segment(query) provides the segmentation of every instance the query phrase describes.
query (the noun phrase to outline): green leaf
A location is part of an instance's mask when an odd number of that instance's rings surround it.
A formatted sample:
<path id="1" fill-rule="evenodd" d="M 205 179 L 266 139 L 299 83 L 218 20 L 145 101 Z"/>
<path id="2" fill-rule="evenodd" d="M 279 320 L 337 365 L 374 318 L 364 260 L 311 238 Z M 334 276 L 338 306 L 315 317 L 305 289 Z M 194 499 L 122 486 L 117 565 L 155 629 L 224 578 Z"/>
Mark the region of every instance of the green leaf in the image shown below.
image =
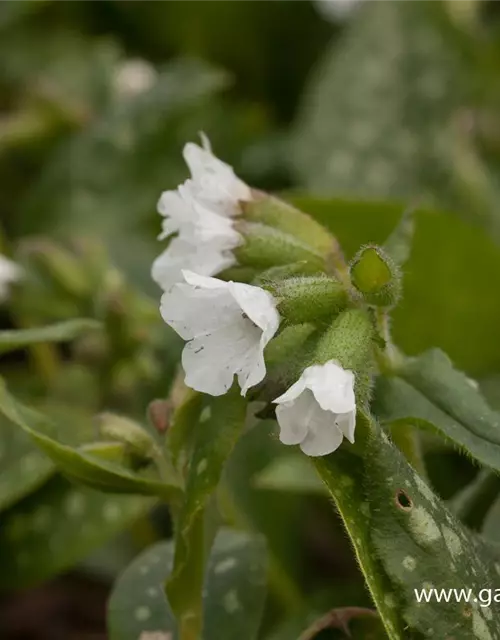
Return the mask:
<path id="1" fill-rule="evenodd" d="M 169 640 L 178 640 L 177 624 L 174 615 L 166 597 L 164 588 L 165 582 L 172 570 L 174 557 L 174 546 L 172 541 L 163 541 L 151 546 L 139 555 L 118 578 L 114 585 L 108 604 L 107 626 L 110 640 L 136 640 L 141 637 L 141 633 L 146 632 L 166 633 Z"/>
<path id="2" fill-rule="evenodd" d="M 295 454 L 288 454 L 279 457 L 271 462 L 267 467 L 257 475 L 254 481 L 254 485 L 258 488 L 279 491 L 313 494 L 326 495 L 326 490 L 310 462 L 301 455 Z"/>
<path id="3" fill-rule="evenodd" d="M 7 590 L 24 588 L 44 581 L 71 567 L 94 549 L 128 526 L 148 510 L 155 500 L 139 497 L 111 496 L 86 488 L 76 486 L 57 475 L 36 492 L 2 514 L 2 525 L 0 529 L 0 561 L 4 569 L 0 577 L 0 589 Z"/>
<path id="4" fill-rule="evenodd" d="M 415 217 L 415 209 L 413 208 L 404 212 L 398 224 L 393 231 L 384 244 L 384 248 L 386 252 L 398 265 L 402 265 L 406 263 L 410 257 L 415 231 L 416 224 Z"/>
<path id="5" fill-rule="evenodd" d="M 24 406 L 11 396 L 2 382 L 0 386 L 0 411 L 28 434 L 43 451 L 54 461 L 64 474 L 72 479 L 103 491 L 160 496 L 168 500 L 179 500 L 181 493 L 181 488 L 174 477 L 163 478 L 134 472 L 122 465 L 108 461 L 100 456 L 94 455 L 84 447 L 63 444 L 57 440 L 66 433 L 47 417 Z"/>
<path id="6" fill-rule="evenodd" d="M 181 625 L 187 620 L 187 624 L 198 625 L 201 594 L 201 585 L 203 562 L 203 524 L 204 510 L 210 497 L 218 485 L 224 465 L 242 431 L 245 420 L 247 401 L 241 396 L 236 384 L 226 395 L 212 399 L 201 414 L 189 467 L 186 485 L 185 500 L 180 510 L 177 527 L 174 569 L 167 585 L 167 593 L 171 604 Z"/>
<path id="7" fill-rule="evenodd" d="M 382 377 L 377 381 L 375 411 L 382 420 L 392 425 L 394 429 L 404 429 L 406 425 L 413 425 L 433 431 L 459 447 L 481 463 L 496 470 L 500 470 L 500 414 L 492 411 L 476 387 L 476 383 L 454 368 L 448 357 L 439 350 L 433 350 L 410 360 L 402 366 L 395 377 Z"/>
<path id="8" fill-rule="evenodd" d="M 265 541 L 261 536 L 227 530 L 221 530 L 217 536 L 208 565 L 204 589 L 204 610 L 202 640 L 218 640 L 222 638 L 233 638 L 243 640 L 257 640 L 265 601 L 267 581 L 267 562 Z"/>
<path id="9" fill-rule="evenodd" d="M 264 603 L 266 580 L 266 557 L 265 546 L 261 537 L 241 532 L 222 530 L 215 539 L 207 569 L 203 600 L 204 626 L 201 638 L 205 640 L 218 640 L 222 638 L 238 638 L 242 640 L 256 640 Z M 116 583 L 108 605 L 108 629 L 110 640 L 137 640 L 143 632 L 171 634 L 168 640 L 178 640 L 178 630 L 175 618 L 164 593 L 164 584 L 172 569 L 174 552 L 173 543 L 169 541 L 156 544 L 144 552 L 129 566 Z"/>
<path id="10" fill-rule="evenodd" d="M 418 604 L 414 589 L 430 588 L 445 589 L 471 589 L 476 596 L 485 585 L 495 584 L 500 574 L 500 568 L 490 547 L 465 529 L 413 469 L 377 426 L 358 413 L 356 446 L 344 446 L 332 455 L 314 459 L 317 469 L 335 501 L 350 536 L 363 572 L 390 639 L 447 638 L 451 630 L 456 640 L 467 640 L 471 637 L 497 639 L 500 635 L 491 607 L 480 607 L 478 603 L 450 602 L 446 604 L 434 602 Z"/>
<path id="11" fill-rule="evenodd" d="M 0 353 L 4 353 L 22 348 L 29 345 L 44 342 L 65 342 L 73 340 L 88 331 L 94 330 L 100 327 L 100 322 L 89 319 L 74 319 L 47 326 L 20 330 L 12 330 L 0 331 Z"/>
<path id="12" fill-rule="evenodd" d="M 469 211 L 474 218 L 495 211 L 496 188 L 492 176 L 478 153 L 473 137 L 460 122 L 457 114 L 468 105 L 472 88 L 466 58 L 446 14 L 445 3 L 395 2 L 367 2 L 361 7 L 359 15 L 340 42 L 335 41 L 324 57 L 306 89 L 298 124 L 293 156 L 301 181 L 309 190 L 324 194 L 347 194 L 366 197 L 384 197 L 427 198 L 439 204 Z"/>
<path id="13" fill-rule="evenodd" d="M 500 342 L 497 338 L 500 321 L 500 298 L 494 293 L 500 290 L 500 248 L 486 232 L 447 213 L 428 209 L 416 209 L 415 214 L 415 234 L 411 255 L 404 267 L 403 298 L 393 313 L 393 338 L 406 354 L 416 355 L 432 347 L 438 347 L 448 353 L 458 367 L 478 376 L 500 370 Z M 396 226 L 406 205 L 397 203 L 352 201 L 336 199 L 293 198 L 294 204 L 314 216 L 334 233 L 348 257 L 352 257 L 362 244 L 375 243 L 382 245 Z M 461 320 L 452 322 L 453 318 Z"/>
<path id="14" fill-rule="evenodd" d="M 56 470 L 51 460 L 36 447 L 28 435 L 2 416 L 0 423 L 0 468 L 2 469 L 0 483 L 0 511 L 12 505 L 42 485 Z"/>

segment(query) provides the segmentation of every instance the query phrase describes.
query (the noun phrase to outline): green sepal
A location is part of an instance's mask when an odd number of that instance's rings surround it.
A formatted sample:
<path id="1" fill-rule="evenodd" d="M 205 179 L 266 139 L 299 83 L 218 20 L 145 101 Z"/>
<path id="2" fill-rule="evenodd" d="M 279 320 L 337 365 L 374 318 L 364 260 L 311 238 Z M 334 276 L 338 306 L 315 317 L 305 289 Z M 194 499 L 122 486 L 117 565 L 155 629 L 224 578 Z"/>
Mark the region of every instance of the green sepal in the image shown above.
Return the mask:
<path id="1" fill-rule="evenodd" d="M 321 276 L 295 277 L 262 285 L 277 299 L 277 308 L 281 316 L 287 324 L 297 324 L 323 322 L 330 319 L 347 306 L 348 302 L 348 293 L 341 283 L 333 277 Z"/>
<path id="2" fill-rule="evenodd" d="M 401 276 L 399 268 L 386 252 L 376 245 L 370 245 L 361 248 L 350 264 L 350 277 L 354 287 L 368 304 L 383 307 L 393 307 L 398 301 L 401 294 Z"/>
<path id="3" fill-rule="evenodd" d="M 293 206 L 271 195 L 258 192 L 253 199 L 242 203 L 243 216 L 250 221 L 262 223 L 296 237 L 304 241 L 311 247 L 323 255 L 327 255 L 332 249 L 334 245 L 334 239 L 327 229 L 316 221 L 312 217 Z"/>
<path id="4" fill-rule="evenodd" d="M 264 224 L 244 221 L 240 221 L 235 224 L 235 229 L 244 237 L 244 242 L 232 251 L 240 265 L 252 267 L 259 269 L 267 269 L 276 266 L 304 261 L 321 270 L 325 269 L 325 260 L 323 256 L 301 240 L 292 235 Z"/>
<path id="5" fill-rule="evenodd" d="M 356 396 L 359 403 L 364 404 L 368 401 L 371 389 L 371 379 L 370 372 L 373 365 L 372 346 L 374 334 L 374 328 L 368 312 L 361 309 L 347 309 L 339 314 L 330 326 L 323 334 L 318 341 L 312 363 L 323 364 L 331 360 L 337 361 L 344 369 L 353 371 L 356 375 Z"/>

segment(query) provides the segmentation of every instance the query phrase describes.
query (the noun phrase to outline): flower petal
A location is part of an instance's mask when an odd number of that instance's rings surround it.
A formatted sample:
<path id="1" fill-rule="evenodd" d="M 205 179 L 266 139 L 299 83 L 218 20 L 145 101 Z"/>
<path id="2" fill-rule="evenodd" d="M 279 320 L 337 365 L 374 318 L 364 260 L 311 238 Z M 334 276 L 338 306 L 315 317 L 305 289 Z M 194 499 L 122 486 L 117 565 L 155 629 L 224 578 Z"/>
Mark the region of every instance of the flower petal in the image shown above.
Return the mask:
<path id="1" fill-rule="evenodd" d="M 174 329 L 183 339 L 187 340 L 212 333 L 238 319 L 239 310 L 222 281 L 189 274 L 190 281 L 178 283 L 162 296 L 160 309 L 162 317 L 166 323 Z M 206 281 L 210 282 L 208 286 L 203 284 Z M 195 280 L 192 276 L 196 276 Z"/>
<path id="2" fill-rule="evenodd" d="M 307 455 L 316 457 L 330 454 L 338 448 L 342 442 L 343 438 L 343 434 L 335 423 L 335 419 L 331 412 L 325 411 L 315 402 L 314 408 L 308 416 L 307 429 L 307 434 L 300 446 L 301 450 Z"/>
<path id="3" fill-rule="evenodd" d="M 304 376 L 304 373 L 286 392 L 277 398 L 272 402 L 279 404 L 289 403 L 297 399 L 303 392 L 306 387 Z"/>
<path id="4" fill-rule="evenodd" d="M 279 437 L 281 442 L 287 445 L 291 445 L 300 444 L 306 437 L 308 428 L 307 417 L 311 411 L 313 404 L 316 404 L 314 398 L 310 392 L 304 392 L 299 395 L 297 399 L 279 405 L 276 409 L 276 416 L 280 429 L 280 433 Z"/>
<path id="5" fill-rule="evenodd" d="M 226 392 L 232 384 L 235 374 L 250 375 L 255 367 L 255 353 L 260 334 L 255 327 L 248 327 L 244 321 L 236 322 L 221 328 L 208 335 L 197 337 L 185 346 L 182 357 L 182 363 L 186 374 L 185 383 L 193 389 L 214 395 L 220 395 Z"/>
<path id="6" fill-rule="evenodd" d="M 354 375 L 351 371 L 343 369 L 339 364 L 334 361 L 330 361 L 321 366 L 315 366 L 307 368 L 307 385 L 313 392 L 320 406 L 325 410 L 329 410 L 335 413 L 347 413 L 355 409 L 354 379 Z"/>
<path id="7" fill-rule="evenodd" d="M 251 200 L 251 189 L 235 175 L 231 167 L 214 156 L 210 149 L 203 148 L 193 143 L 189 143 L 185 145 L 183 153 L 192 175 L 192 179 L 187 181 L 184 186 L 194 199 L 201 203 L 215 207 L 214 212 L 228 216 L 232 216 L 238 213 L 239 200 Z M 205 137 L 204 144 L 206 145 L 207 140 Z"/>
<path id="8" fill-rule="evenodd" d="M 258 287 L 240 283 L 228 282 L 229 291 L 239 306 L 252 322 L 266 333 L 266 340 L 263 348 L 274 335 L 279 327 L 280 317 L 276 307 L 276 302 L 272 295 L 267 291 Z"/>
<path id="9" fill-rule="evenodd" d="M 335 421 L 338 427 L 346 438 L 353 444 L 355 440 L 354 437 L 356 422 L 356 411 L 352 411 L 342 414 L 338 414 Z"/>
<path id="10" fill-rule="evenodd" d="M 183 238 L 178 237 L 173 239 L 163 253 L 154 260 L 152 268 L 152 278 L 164 291 L 168 291 L 174 284 L 182 280 L 182 270 L 186 269 L 193 270 L 204 275 L 211 276 L 235 264 L 234 256 L 228 251 L 219 250 L 215 247 L 194 245 Z"/>
<path id="11" fill-rule="evenodd" d="M 173 233 L 179 231 L 182 226 L 190 222 L 193 218 L 194 212 L 187 202 L 183 199 L 178 191 L 166 191 L 162 193 L 157 206 L 158 211 L 165 219 L 162 224 L 162 233 L 159 239 L 164 239 Z"/>

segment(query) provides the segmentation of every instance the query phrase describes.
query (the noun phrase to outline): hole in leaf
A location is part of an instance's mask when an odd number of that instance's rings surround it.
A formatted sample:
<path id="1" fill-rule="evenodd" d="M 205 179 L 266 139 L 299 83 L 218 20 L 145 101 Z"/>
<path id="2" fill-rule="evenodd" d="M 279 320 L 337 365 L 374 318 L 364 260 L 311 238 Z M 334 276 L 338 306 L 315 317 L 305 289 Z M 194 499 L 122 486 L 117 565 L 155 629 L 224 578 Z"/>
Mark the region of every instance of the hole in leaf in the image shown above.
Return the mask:
<path id="1" fill-rule="evenodd" d="M 463 617 L 469 617 L 472 615 L 473 611 L 473 609 L 471 605 L 469 604 L 465 604 L 462 610 Z"/>
<path id="2" fill-rule="evenodd" d="M 396 505 L 399 509 L 406 511 L 410 511 L 413 507 L 413 502 L 410 497 L 403 489 L 399 489 L 396 493 L 395 499 Z"/>

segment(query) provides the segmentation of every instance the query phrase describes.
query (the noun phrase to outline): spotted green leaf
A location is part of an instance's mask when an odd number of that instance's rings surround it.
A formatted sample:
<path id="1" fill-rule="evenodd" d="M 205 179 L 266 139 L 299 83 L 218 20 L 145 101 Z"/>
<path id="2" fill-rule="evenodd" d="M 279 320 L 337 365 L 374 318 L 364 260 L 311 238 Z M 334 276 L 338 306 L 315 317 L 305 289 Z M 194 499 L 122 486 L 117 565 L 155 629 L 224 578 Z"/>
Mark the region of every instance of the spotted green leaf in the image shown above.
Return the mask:
<path id="1" fill-rule="evenodd" d="M 0 510 L 7 508 L 43 484 L 55 472 L 55 467 L 52 461 L 41 451 L 35 446 L 28 435 L 2 416 L 0 423 Z"/>
<path id="2" fill-rule="evenodd" d="M 447 638 L 452 630 L 455 640 L 467 640 L 473 637 L 498 640 L 500 633 L 491 607 L 481 607 L 478 602 L 424 603 L 418 604 L 414 589 L 430 588 L 445 589 L 459 588 L 470 589 L 475 596 L 485 585 L 496 584 L 500 568 L 492 551 L 482 540 L 465 529 L 448 509 L 410 466 L 375 423 L 365 416 L 358 414 L 356 445 L 343 447 L 332 455 L 316 459 L 315 464 L 343 518 L 368 585 L 390 640 L 410 640 L 419 638 Z"/>
<path id="3" fill-rule="evenodd" d="M 95 329 L 99 327 L 100 323 L 94 320 L 88 319 L 74 319 L 43 327 L 29 329 L 0 331 L 0 353 L 4 353 L 22 348 L 29 345 L 42 342 L 63 342 L 70 341 L 87 331 Z"/>
<path id="4" fill-rule="evenodd" d="M 0 411 L 15 424 L 26 432 L 34 441 L 56 464 L 63 473 L 72 479 L 100 490 L 117 493 L 131 493 L 160 496 L 168 500 L 178 500 L 182 491 L 176 477 L 163 477 L 148 470 L 144 473 L 135 472 L 125 466 L 99 455 L 84 446 L 64 444 L 60 442 L 60 438 L 71 439 L 71 433 L 66 434 L 64 430 L 46 416 L 26 407 L 15 399 L 7 390 L 4 384 L 0 384 Z"/>
<path id="5" fill-rule="evenodd" d="M 442 205 L 468 211 L 476 217 L 487 211 L 493 213 L 496 189 L 489 171 L 480 157 L 472 137 L 462 122 L 471 87 L 466 60 L 457 38 L 451 37 L 452 28 L 447 22 L 445 3 L 407 2 L 366 2 L 360 9 L 359 15 L 340 42 L 335 41 L 316 70 L 306 91 L 297 127 L 295 152 L 292 156 L 300 178 L 308 189 L 324 194 L 361 195 L 365 197 L 384 197 L 427 198 Z"/>
<path id="6" fill-rule="evenodd" d="M 174 567 L 167 584 L 167 592 L 171 605 L 181 623 L 192 624 L 199 629 L 199 619 L 203 562 L 203 526 L 204 510 L 210 497 L 218 485 L 224 465 L 244 427 L 247 404 L 236 385 L 225 396 L 213 398 L 201 414 L 189 466 L 184 501 L 180 510 L 177 528 Z"/>
<path id="7" fill-rule="evenodd" d="M 231 530 L 221 530 L 216 538 L 210 556 L 204 581 L 202 640 L 218 640 L 222 638 L 244 640 L 255 640 L 260 625 L 266 588 L 266 554 L 265 545 L 261 537 Z M 177 640 L 179 636 L 176 621 L 164 592 L 164 584 L 172 569 L 174 552 L 173 545 L 170 541 L 156 544 L 143 553 L 129 566 L 116 583 L 108 605 L 108 628 L 110 640 L 136 640 L 144 633 L 157 633 L 161 639 Z"/>
<path id="8" fill-rule="evenodd" d="M 85 487 L 79 487 L 56 475 L 41 488 L 2 514 L 2 525 L 0 529 L 0 561 L 3 568 L 0 577 L 0 589 L 7 590 L 27 587 L 46 580 L 71 567 L 85 556 L 128 526 L 147 511 L 154 502 L 152 498 L 107 495 Z"/>
<path id="9" fill-rule="evenodd" d="M 259 535 L 223 530 L 218 534 L 210 556 L 205 578 L 204 592 L 202 640 L 218 640 L 222 637 L 243 640 L 256 640 L 260 626 L 266 592 L 267 578 L 267 568 L 266 545 L 264 539 Z"/>
<path id="10" fill-rule="evenodd" d="M 448 357 L 440 350 L 432 350 L 416 358 L 411 359 L 399 369 L 397 376 L 380 378 L 377 384 L 375 410 L 381 419 L 392 424 L 395 429 L 404 429 L 406 425 L 414 425 L 434 432 L 456 445 L 480 462 L 496 470 L 500 470 L 500 414 L 491 409 L 482 395 L 476 383 L 454 368 Z"/>

